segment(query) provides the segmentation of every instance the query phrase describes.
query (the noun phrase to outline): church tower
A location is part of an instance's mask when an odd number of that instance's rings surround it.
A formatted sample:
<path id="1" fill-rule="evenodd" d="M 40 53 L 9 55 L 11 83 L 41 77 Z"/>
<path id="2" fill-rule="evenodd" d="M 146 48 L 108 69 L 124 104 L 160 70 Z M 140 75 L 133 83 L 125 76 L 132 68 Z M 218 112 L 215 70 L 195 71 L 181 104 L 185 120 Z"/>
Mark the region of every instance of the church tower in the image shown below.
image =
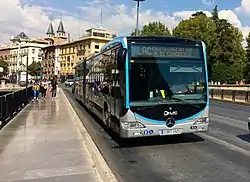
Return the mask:
<path id="1" fill-rule="evenodd" d="M 59 25 L 57 31 L 57 37 L 59 38 L 60 37 L 61 38 L 65 38 L 65 33 L 64 26 L 62 20 L 60 20 Z"/>
<path id="2" fill-rule="evenodd" d="M 51 21 L 47 30 L 46 34 L 48 37 L 53 38 L 55 35 L 52 23 Z"/>

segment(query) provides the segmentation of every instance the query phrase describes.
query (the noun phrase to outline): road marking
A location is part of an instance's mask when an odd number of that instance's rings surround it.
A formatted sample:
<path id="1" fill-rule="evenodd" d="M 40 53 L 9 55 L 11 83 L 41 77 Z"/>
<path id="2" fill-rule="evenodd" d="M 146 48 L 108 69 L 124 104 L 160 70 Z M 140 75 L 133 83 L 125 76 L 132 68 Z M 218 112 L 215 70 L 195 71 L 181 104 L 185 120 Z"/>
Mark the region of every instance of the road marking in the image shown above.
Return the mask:
<path id="1" fill-rule="evenodd" d="M 239 123 L 243 123 L 246 124 L 248 120 L 248 118 L 246 118 L 246 122 L 241 120 L 234 119 L 227 117 L 222 116 L 214 114 L 209 114 L 212 116 L 218 117 L 224 119 L 234 121 Z"/>
<path id="2" fill-rule="evenodd" d="M 233 144 L 231 144 L 227 142 L 214 137 L 203 133 L 198 133 L 197 135 L 201 137 L 203 137 L 203 138 L 218 144 L 221 145 L 222 145 L 234 151 L 238 152 L 242 154 L 250 157 L 250 151 L 247 150 L 237 146 Z"/>

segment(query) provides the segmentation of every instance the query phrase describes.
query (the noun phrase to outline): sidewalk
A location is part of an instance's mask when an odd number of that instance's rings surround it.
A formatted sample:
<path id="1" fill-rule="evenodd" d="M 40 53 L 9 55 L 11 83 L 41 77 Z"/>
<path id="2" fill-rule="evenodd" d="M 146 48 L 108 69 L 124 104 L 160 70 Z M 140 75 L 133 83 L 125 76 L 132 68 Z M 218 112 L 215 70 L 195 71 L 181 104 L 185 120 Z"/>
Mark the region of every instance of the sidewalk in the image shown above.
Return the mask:
<path id="1" fill-rule="evenodd" d="M 76 120 L 71 109 L 68 105 L 68 101 L 60 89 L 57 98 L 53 101 L 50 99 L 36 101 L 31 103 L 12 120 L 0 133 L 0 182 L 10 181 L 29 182 L 48 182 L 52 181 L 59 182 L 94 182 L 101 181 L 97 172 L 94 166 L 94 164 L 84 142 L 84 140 L 77 127 Z"/>

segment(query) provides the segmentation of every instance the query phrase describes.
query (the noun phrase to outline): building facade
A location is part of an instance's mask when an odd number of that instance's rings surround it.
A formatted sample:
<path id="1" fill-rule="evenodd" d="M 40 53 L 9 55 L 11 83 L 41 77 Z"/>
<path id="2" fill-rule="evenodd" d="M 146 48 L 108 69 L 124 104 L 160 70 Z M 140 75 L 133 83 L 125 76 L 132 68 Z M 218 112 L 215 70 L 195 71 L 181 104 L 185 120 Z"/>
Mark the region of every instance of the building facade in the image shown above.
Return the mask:
<path id="1" fill-rule="evenodd" d="M 43 39 L 32 39 L 27 36 L 24 32 L 21 32 L 21 33 L 14 37 L 10 38 L 11 43 L 9 49 L 10 47 L 9 67 L 9 73 L 15 73 L 21 71 L 26 71 L 27 64 L 29 65 L 33 63 L 34 62 L 38 62 L 42 61 L 42 48 L 47 46 L 49 42 Z"/>
<path id="2" fill-rule="evenodd" d="M 52 23 L 50 23 L 47 31 L 45 41 L 46 39 L 49 43 L 49 46 L 47 46 L 42 49 L 43 55 L 43 59 L 42 63 L 43 67 L 43 73 L 45 77 L 50 78 L 54 76 L 55 75 L 59 76 L 60 72 L 60 66 L 59 45 L 67 41 L 67 37 L 65 36 L 65 32 L 62 20 L 59 23 L 58 29 L 57 30 L 55 34 L 54 29 Z"/>
<path id="3" fill-rule="evenodd" d="M 74 41 L 64 43 L 60 45 L 59 44 L 60 51 L 59 55 L 60 65 L 60 76 L 65 76 L 69 74 L 73 74 L 75 73 L 75 69 L 74 68 L 78 62 L 95 53 L 99 53 L 102 47 L 108 42 L 114 38 L 117 37 L 117 33 L 112 33 L 106 30 L 102 29 L 95 28 L 91 28 L 91 29 L 86 30 L 86 35 L 85 35 Z"/>
<path id="4" fill-rule="evenodd" d="M 0 47 L 0 60 L 2 60 L 8 62 L 9 62 L 10 54 L 10 47 Z"/>

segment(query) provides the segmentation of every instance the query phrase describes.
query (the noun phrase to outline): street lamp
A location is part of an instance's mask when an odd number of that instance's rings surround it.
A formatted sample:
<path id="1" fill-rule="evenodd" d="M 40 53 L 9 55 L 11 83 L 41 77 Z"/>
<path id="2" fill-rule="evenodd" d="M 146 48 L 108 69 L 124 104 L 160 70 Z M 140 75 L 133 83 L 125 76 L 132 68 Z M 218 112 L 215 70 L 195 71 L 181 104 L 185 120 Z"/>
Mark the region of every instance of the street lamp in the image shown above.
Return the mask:
<path id="1" fill-rule="evenodd" d="M 146 0 L 133 0 L 137 2 L 137 15 L 136 28 L 136 36 L 138 35 L 138 31 L 139 17 L 139 9 L 140 3 L 141 1 L 145 1 Z"/>

